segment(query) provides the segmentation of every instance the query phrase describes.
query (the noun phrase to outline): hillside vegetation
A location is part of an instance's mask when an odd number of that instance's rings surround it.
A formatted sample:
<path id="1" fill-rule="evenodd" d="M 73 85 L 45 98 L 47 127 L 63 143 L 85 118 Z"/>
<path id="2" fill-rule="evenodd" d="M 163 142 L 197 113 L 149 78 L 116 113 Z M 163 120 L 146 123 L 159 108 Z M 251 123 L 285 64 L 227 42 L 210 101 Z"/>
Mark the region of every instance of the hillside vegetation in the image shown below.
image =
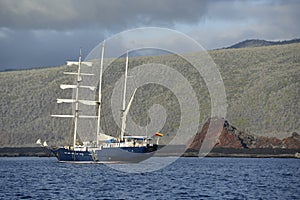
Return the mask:
<path id="1" fill-rule="evenodd" d="M 300 122 L 299 113 L 300 75 L 300 43 L 295 44 L 254 48 L 250 48 L 226 50 L 211 52 L 212 56 L 219 67 L 225 84 L 229 106 L 227 119 L 236 126 L 251 133 L 281 137 L 294 131 L 299 132 Z"/>
<path id="2" fill-rule="evenodd" d="M 254 134 L 268 136 L 285 137 L 295 132 L 300 132 L 299 108 L 300 80 L 300 43 L 286 45 L 216 50 L 208 52 L 220 70 L 224 83 L 228 102 L 227 120 L 241 130 Z M 26 70 L 22 71 L 0 72 L 1 93 L 0 100 L 1 107 L 0 136 L 0 146 L 10 146 L 33 145 L 37 138 L 47 140 L 48 144 L 55 145 L 65 144 L 69 139 L 70 128 L 73 120 L 67 119 L 55 119 L 50 117 L 51 114 L 72 113 L 71 105 L 56 105 L 56 98 L 69 98 L 73 95 L 71 91 L 63 91 L 58 87 L 62 83 L 72 83 L 73 77 L 63 75 L 63 71 L 72 71 L 71 67 L 61 66 L 50 68 Z M 132 119 L 143 126 L 148 122 L 147 111 L 153 104 L 160 104 L 167 109 L 167 121 L 162 130 L 165 134 L 165 138 L 172 138 L 178 127 L 181 112 L 173 108 L 178 108 L 178 101 L 172 92 L 162 86 L 154 85 L 146 85 L 138 90 L 130 112 Z M 170 55 L 151 57 L 138 57 L 130 59 L 130 68 L 147 63 L 158 63 L 171 66 L 185 76 L 190 82 L 200 102 L 201 114 L 199 121 L 203 124 L 210 116 L 210 99 L 204 82 L 188 63 L 178 56 Z M 104 103 L 102 122 L 105 133 L 117 133 L 119 129 L 112 119 L 109 103 L 112 92 L 111 90 L 118 79 L 124 72 L 124 58 L 120 58 L 113 63 L 112 67 L 104 72 Z"/>
<path id="3" fill-rule="evenodd" d="M 233 48 L 237 48 L 254 47 L 268 46 L 277 45 L 283 45 L 288 44 L 299 43 L 300 41 L 300 39 L 296 39 L 281 41 L 270 41 L 255 39 L 248 39 L 250 40 L 246 40 L 233 45 L 229 47 L 226 48 L 228 49 Z"/>

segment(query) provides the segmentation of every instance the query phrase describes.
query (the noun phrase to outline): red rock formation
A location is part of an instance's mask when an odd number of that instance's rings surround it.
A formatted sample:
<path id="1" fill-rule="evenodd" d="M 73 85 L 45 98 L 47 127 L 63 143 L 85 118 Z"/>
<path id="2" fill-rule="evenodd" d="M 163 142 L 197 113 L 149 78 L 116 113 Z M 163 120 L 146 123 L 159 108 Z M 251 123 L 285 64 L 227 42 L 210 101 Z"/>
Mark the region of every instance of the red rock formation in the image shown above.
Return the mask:
<path id="1" fill-rule="evenodd" d="M 200 133 L 196 134 L 192 142 L 187 149 L 199 150 L 200 148 L 210 150 L 215 147 L 240 149 L 245 148 L 281 148 L 296 149 L 300 149 L 300 135 L 295 132 L 292 136 L 281 140 L 277 138 L 273 137 L 268 137 L 258 136 L 240 131 L 239 131 L 234 127 L 229 124 L 226 120 L 222 119 L 212 118 L 204 124 Z"/>
<path id="2" fill-rule="evenodd" d="M 244 147 L 243 146 L 241 142 L 236 135 L 235 135 L 231 132 L 227 130 L 229 129 L 223 128 L 222 132 L 219 138 L 219 142 L 215 145 L 215 147 L 232 148 L 236 148 L 240 149 Z"/>
<path id="3" fill-rule="evenodd" d="M 188 148 L 189 149 L 199 150 L 201 148 L 206 149 L 210 149 L 214 147 L 218 147 L 237 148 L 243 148 L 243 146 L 239 140 L 236 135 L 234 135 L 231 131 L 230 132 L 226 126 L 227 122 L 223 119 L 218 119 L 214 118 L 209 120 L 204 124 L 200 133 L 196 134 L 193 141 Z M 202 145 L 206 145 L 203 148 Z"/>
<path id="4" fill-rule="evenodd" d="M 267 137 L 259 136 L 261 137 L 257 137 L 257 139 L 255 145 L 249 147 L 252 148 L 283 148 L 283 144 L 282 140 L 279 139 L 274 137 Z"/>
<path id="5" fill-rule="evenodd" d="M 286 148 L 292 149 L 296 149 L 300 147 L 300 135 L 297 133 L 295 132 L 292 134 L 293 135 L 282 140 L 283 143 Z"/>

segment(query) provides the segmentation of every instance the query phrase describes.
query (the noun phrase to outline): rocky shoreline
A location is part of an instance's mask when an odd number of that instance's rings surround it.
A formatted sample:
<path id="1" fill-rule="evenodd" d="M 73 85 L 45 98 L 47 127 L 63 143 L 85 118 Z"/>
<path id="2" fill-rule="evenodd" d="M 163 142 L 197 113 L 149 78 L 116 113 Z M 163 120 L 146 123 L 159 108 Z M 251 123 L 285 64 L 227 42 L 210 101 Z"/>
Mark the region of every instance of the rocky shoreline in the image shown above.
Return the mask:
<path id="1" fill-rule="evenodd" d="M 198 151 L 188 150 L 184 153 L 184 156 L 187 157 L 191 156 L 192 157 L 198 156 L 213 157 L 235 157 L 256 158 L 300 158 L 298 154 L 300 153 L 300 149 L 290 149 L 270 148 L 264 148 L 244 149 L 224 148 L 214 148 L 213 150 L 206 155 L 205 153 L 203 154 L 199 153 Z"/>
<path id="2" fill-rule="evenodd" d="M 53 156 L 50 150 L 51 149 L 49 149 L 42 147 L 2 147 L 4 148 L 0 148 L 0 157 L 51 157 Z"/>

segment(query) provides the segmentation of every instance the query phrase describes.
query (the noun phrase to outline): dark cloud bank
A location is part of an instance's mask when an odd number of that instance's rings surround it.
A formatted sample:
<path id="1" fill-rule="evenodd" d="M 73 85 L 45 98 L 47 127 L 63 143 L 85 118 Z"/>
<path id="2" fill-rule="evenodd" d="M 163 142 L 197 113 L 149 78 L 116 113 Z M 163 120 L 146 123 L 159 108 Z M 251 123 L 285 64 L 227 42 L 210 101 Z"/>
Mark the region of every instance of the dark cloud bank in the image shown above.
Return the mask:
<path id="1" fill-rule="evenodd" d="M 280 39 L 290 39 L 299 37 L 300 29 L 298 24 L 300 5 L 299 1 L 278 1 L 274 0 L 256 1 L 209 1 L 189 0 L 185 1 L 175 0 L 162 1 L 158 0 L 139 0 L 135 1 L 129 0 L 116 0 L 112 1 L 100 0 L 89 0 L 85 1 L 75 0 L 0 0 L 0 70 L 6 69 L 61 65 L 67 59 L 73 59 L 77 57 L 79 47 L 83 47 L 85 55 L 95 46 L 105 38 L 124 30 L 138 27 L 155 26 L 176 29 L 189 35 L 209 49 L 232 44 L 248 38 L 256 38 L 273 40 Z"/>

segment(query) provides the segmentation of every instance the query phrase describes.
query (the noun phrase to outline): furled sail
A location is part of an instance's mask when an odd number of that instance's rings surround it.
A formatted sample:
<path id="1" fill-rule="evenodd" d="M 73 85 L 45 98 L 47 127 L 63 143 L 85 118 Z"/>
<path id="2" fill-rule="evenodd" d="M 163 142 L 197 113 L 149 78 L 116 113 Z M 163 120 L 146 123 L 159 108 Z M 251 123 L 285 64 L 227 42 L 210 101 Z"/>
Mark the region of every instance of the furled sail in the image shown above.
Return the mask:
<path id="1" fill-rule="evenodd" d="M 74 85 L 71 85 L 61 84 L 60 87 L 62 89 L 74 89 L 78 86 Z M 89 89 L 93 91 L 97 88 L 93 86 L 84 86 L 80 85 L 79 88 L 84 88 Z"/>
<path id="2" fill-rule="evenodd" d="M 51 115 L 52 117 L 67 118 L 73 118 L 76 116 L 72 115 Z M 86 118 L 95 119 L 99 116 L 92 116 L 82 115 L 77 116 L 80 118 Z"/>
<path id="3" fill-rule="evenodd" d="M 88 73 L 81 73 L 78 75 L 82 76 L 94 76 L 94 74 Z M 76 72 L 64 72 L 64 74 L 69 75 L 77 75 L 79 74 Z"/>
<path id="4" fill-rule="evenodd" d="M 78 66 L 79 62 L 75 61 L 67 61 L 67 65 L 69 66 L 76 65 Z M 80 63 L 90 67 L 92 66 L 92 62 L 80 62 Z"/>
<path id="5" fill-rule="evenodd" d="M 79 103 L 81 103 L 85 105 L 98 105 L 98 102 L 97 101 L 85 100 L 79 100 Z"/>
<path id="6" fill-rule="evenodd" d="M 58 104 L 63 103 L 74 103 L 77 101 L 74 99 L 57 99 L 57 102 Z"/>
<path id="7" fill-rule="evenodd" d="M 97 101 L 87 100 L 78 100 L 78 102 L 83 104 L 86 105 L 98 105 L 98 102 Z M 63 103 L 74 103 L 77 101 L 74 99 L 57 99 L 57 102 L 58 104 Z"/>

